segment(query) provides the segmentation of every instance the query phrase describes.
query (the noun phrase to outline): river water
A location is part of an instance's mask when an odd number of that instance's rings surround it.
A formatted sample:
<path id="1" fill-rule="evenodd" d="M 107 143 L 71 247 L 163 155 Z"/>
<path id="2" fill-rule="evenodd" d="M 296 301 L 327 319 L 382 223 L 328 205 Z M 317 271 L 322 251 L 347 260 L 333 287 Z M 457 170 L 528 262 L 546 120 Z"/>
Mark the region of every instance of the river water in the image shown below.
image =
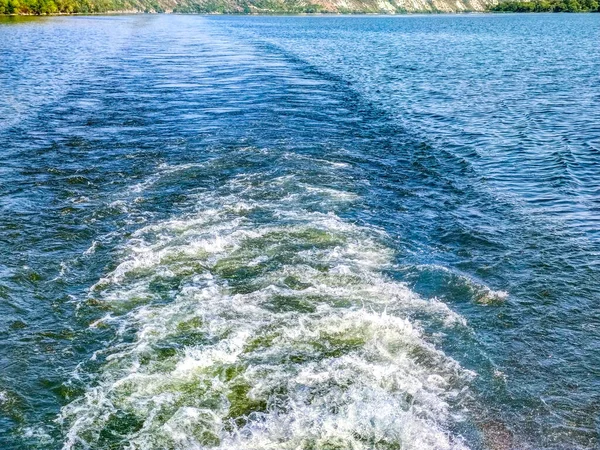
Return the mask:
<path id="1" fill-rule="evenodd" d="M 111 16 L 0 20 L 0 448 L 5 449 L 593 449 L 600 441 L 600 15 L 537 15 L 294 17 Z"/>

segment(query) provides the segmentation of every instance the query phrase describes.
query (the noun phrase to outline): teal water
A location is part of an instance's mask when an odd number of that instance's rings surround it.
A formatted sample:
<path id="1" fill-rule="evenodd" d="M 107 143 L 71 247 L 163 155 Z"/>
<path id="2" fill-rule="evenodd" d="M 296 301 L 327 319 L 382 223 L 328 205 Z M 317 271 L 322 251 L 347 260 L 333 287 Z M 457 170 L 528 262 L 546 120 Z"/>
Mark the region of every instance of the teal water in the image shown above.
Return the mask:
<path id="1" fill-rule="evenodd" d="M 0 449 L 592 449 L 600 446 L 600 228 L 600 16 L 558 15 L 351 17 L 249 17 L 137 16 L 0 19 Z"/>

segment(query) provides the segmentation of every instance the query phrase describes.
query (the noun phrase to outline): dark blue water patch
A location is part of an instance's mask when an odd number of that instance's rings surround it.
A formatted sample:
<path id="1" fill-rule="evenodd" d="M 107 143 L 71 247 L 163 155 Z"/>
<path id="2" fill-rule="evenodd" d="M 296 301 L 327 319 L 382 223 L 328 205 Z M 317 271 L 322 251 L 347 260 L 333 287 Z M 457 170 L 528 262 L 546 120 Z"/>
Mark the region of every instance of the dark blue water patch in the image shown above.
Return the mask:
<path id="1" fill-rule="evenodd" d="M 587 208 L 593 208 L 594 183 L 586 173 L 596 162 L 589 142 L 596 142 L 599 136 L 596 117 L 599 98 L 596 88 L 598 58 L 592 44 L 598 34 L 598 19 L 593 15 L 582 15 L 566 22 L 552 15 L 491 17 L 483 15 L 476 18 L 454 20 L 444 16 L 427 19 L 414 17 L 388 18 L 377 21 L 356 17 L 332 21 L 310 18 L 304 20 L 228 19 L 224 21 L 274 44 L 322 69 L 342 77 L 368 98 L 391 112 L 397 120 L 409 123 L 411 131 L 424 133 L 425 139 L 440 150 L 451 149 L 457 154 L 478 155 L 473 162 L 494 187 L 518 199 L 525 199 L 529 214 L 537 210 L 535 203 L 539 197 L 559 203 L 568 197 L 571 207 L 546 211 L 545 217 L 560 220 L 571 213 L 579 218 L 568 225 L 594 233 L 594 213 L 588 209 L 587 222 L 582 218 Z M 569 171 L 556 170 L 550 174 L 553 166 L 543 162 L 567 154 L 572 155 Z M 556 32 L 562 28 L 569 28 L 568 39 L 560 45 L 555 44 Z M 557 189 L 556 180 L 564 177 L 567 185 L 578 186 L 570 191 Z M 361 29 L 360 37 L 353 32 Z"/>

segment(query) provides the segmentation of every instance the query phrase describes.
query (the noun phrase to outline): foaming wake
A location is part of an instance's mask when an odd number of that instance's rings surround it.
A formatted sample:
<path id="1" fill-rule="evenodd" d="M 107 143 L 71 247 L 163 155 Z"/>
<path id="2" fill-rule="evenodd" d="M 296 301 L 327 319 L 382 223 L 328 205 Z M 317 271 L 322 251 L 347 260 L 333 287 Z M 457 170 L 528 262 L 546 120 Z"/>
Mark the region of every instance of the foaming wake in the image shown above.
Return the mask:
<path id="1" fill-rule="evenodd" d="M 84 395 L 65 407 L 60 416 L 67 433 L 64 449 L 94 448 L 163 449 L 463 449 L 466 444 L 447 430 L 470 374 L 424 339 L 417 321 L 408 319 L 414 314 L 429 315 L 447 327 L 462 326 L 463 319 L 436 300 L 425 300 L 383 273 L 392 265 L 393 251 L 382 243 L 380 232 L 348 223 L 332 212 L 355 199 L 354 193 L 313 185 L 290 174 L 270 179 L 261 172 L 234 177 L 218 191 L 198 193 L 196 210 L 180 217 L 140 229 L 129 241 L 121 264 L 93 287 L 90 293 L 111 308 L 108 315 L 91 326 L 115 326 L 116 343 L 94 354 L 100 369 Z"/>

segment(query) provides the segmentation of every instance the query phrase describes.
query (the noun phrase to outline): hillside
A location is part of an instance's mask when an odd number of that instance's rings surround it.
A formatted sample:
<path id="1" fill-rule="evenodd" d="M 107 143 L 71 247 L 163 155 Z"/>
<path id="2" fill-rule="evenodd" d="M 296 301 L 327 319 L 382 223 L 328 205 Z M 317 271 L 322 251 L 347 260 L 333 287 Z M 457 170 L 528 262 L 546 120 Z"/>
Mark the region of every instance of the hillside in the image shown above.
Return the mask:
<path id="1" fill-rule="evenodd" d="M 483 11 L 497 3 L 497 0 L 0 0 L 0 14 L 66 14 L 79 13 L 83 14 L 108 12 L 189 13 L 226 13 L 241 14 L 264 13 L 384 13 L 389 14 L 411 12 L 452 12 Z"/>

